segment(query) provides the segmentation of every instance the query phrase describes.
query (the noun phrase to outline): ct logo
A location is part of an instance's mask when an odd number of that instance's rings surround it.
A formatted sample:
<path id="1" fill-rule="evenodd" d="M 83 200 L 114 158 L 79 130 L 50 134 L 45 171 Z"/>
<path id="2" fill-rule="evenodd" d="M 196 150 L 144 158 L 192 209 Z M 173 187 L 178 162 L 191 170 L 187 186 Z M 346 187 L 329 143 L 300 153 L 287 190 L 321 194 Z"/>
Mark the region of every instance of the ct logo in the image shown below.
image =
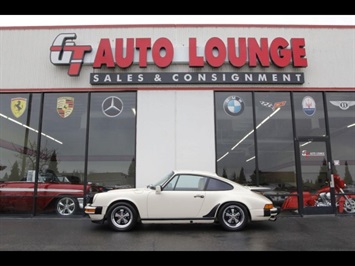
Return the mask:
<path id="1" fill-rule="evenodd" d="M 102 103 L 102 110 L 105 115 L 109 117 L 115 117 L 119 115 L 122 111 L 123 109 L 123 103 L 121 99 L 115 96 L 108 96 Z"/>
<path id="2" fill-rule="evenodd" d="M 79 76 L 80 72 L 84 59 L 85 54 L 91 52 L 92 48 L 90 45 L 78 45 L 73 41 L 77 37 L 75 33 L 64 33 L 58 35 L 55 39 L 50 49 L 50 60 L 52 64 L 57 65 L 69 65 L 68 75 L 73 76 Z"/>

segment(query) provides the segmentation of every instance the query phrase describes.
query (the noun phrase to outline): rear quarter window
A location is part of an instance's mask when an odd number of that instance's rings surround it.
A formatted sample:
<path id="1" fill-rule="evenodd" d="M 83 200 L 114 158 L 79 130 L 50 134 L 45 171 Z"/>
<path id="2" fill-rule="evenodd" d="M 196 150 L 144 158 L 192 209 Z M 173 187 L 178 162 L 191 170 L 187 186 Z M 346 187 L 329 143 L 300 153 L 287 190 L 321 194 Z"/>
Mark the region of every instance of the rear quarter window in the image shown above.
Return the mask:
<path id="1" fill-rule="evenodd" d="M 211 178 L 210 178 L 208 183 L 207 186 L 206 190 L 209 191 L 219 191 L 232 190 L 233 188 L 233 186 L 225 182 Z"/>

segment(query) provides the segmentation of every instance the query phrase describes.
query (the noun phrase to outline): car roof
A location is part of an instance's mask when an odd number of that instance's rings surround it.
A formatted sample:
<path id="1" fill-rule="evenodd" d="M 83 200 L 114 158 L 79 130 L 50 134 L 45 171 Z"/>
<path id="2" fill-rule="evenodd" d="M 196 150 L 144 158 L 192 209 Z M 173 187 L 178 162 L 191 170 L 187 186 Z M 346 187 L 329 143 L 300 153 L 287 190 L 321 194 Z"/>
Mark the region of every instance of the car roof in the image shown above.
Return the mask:
<path id="1" fill-rule="evenodd" d="M 188 170 L 190 169 L 185 170 L 181 170 L 177 169 L 179 170 L 173 170 L 174 174 L 191 174 L 202 175 L 208 177 L 215 178 L 224 182 L 228 183 L 233 186 L 236 187 L 236 186 L 246 188 L 248 187 L 242 185 L 238 183 L 228 179 L 219 175 L 214 172 L 203 170 Z"/>
<path id="2" fill-rule="evenodd" d="M 203 175 L 211 177 L 223 178 L 215 173 L 210 171 L 202 170 L 192 170 L 188 169 L 182 170 L 183 169 L 179 169 L 172 171 L 176 174 L 190 174 Z"/>

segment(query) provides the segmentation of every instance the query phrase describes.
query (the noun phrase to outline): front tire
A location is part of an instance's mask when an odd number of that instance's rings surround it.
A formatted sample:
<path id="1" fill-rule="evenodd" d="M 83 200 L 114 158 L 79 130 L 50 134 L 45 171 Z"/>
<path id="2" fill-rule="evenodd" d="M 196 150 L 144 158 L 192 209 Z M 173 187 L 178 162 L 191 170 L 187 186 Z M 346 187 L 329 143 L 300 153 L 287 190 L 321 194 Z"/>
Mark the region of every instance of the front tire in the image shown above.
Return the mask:
<path id="1" fill-rule="evenodd" d="M 137 224 L 138 219 L 138 215 L 136 210 L 131 204 L 121 202 L 123 203 L 117 203 L 114 205 L 108 210 L 107 219 L 108 224 L 113 230 L 118 231 L 129 231 L 133 229 Z"/>
<path id="2" fill-rule="evenodd" d="M 238 203 L 228 203 L 221 207 L 221 208 L 218 214 L 218 220 L 223 229 L 227 230 L 228 231 L 240 231 L 244 229 L 249 221 L 249 217 L 246 208 L 242 205 Z"/>
<path id="3" fill-rule="evenodd" d="M 78 207 L 78 202 L 75 198 L 67 197 L 61 197 L 63 198 L 59 198 L 56 203 L 56 210 L 57 214 L 64 216 L 68 216 L 73 214 L 77 211 Z"/>

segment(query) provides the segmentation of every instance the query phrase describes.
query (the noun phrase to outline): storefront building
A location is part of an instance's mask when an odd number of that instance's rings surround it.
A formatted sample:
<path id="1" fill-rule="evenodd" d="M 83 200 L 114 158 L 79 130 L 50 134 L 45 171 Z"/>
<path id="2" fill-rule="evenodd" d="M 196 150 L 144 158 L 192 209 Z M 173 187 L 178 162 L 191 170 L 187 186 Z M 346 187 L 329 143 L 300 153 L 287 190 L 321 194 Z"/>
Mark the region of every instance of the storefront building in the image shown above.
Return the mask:
<path id="1" fill-rule="evenodd" d="M 85 195 L 92 190 L 146 186 L 157 181 L 174 169 L 208 170 L 243 184 L 268 188 L 267 194 L 285 215 L 331 214 L 350 215 L 355 213 L 355 63 L 355 26 L 206 25 L 143 25 L 137 26 L 0 27 L 0 215 L 17 214 L 42 215 L 57 210 L 58 215 L 70 215 L 85 204 Z M 337 175 L 347 184 L 342 190 L 338 189 Z"/>

